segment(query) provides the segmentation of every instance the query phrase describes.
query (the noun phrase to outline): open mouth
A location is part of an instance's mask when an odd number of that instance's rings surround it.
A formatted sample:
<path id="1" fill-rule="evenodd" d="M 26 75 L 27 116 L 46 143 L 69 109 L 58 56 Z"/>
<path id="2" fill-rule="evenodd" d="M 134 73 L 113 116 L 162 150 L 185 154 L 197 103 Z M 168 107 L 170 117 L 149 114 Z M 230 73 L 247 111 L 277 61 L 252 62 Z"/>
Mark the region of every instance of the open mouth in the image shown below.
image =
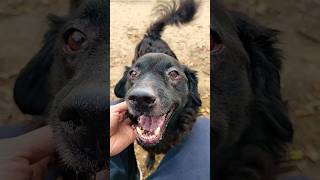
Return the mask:
<path id="1" fill-rule="evenodd" d="M 167 126 L 170 118 L 175 108 L 173 106 L 168 112 L 160 116 L 148 116 L 142 115 L 137 118 L 138 123 L 135 128 L 135 131 L 137 135 L 137 140 L 142 143 L 146 145 L 156 145 L 162 139 Z"/>

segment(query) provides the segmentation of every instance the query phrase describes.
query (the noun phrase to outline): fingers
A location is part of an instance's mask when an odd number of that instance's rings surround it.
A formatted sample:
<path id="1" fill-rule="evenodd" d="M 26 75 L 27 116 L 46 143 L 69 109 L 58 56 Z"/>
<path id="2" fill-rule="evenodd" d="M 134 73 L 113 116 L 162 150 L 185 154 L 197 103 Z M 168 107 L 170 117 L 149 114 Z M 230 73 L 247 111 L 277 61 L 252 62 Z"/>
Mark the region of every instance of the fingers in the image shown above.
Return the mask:
<path id="1" fill-rule="evenodd" d="M 14 140 L 17 147 L 16 149 L 19 149 L 19 153 L 18 156 L 29 160 L 30 164 L 32 164 L 41 160 L 44 158 L 49 156 L 55 152 L 55 142 L 53 136 L 52 130 L 49 126 L 45 126 L 45 127 L 40 128 L 24 135 L 18 137 Z"/>
<path id="2" fill-rule="evenodd" d="M 32 176 L 32 180 L 42 180 L 45 174 L 45 172 L 47 172 L 49 161 L 50 163 L 51 157 L 47 157 L 43 159 L 36 163 L 32 165 L 33 172 Z"/>
<path id="3" fill-rule="evenodd" d="M 122 123 L 120 127 L 127 138 L 128 142 L 127 146 L 128 145 L 129 145 L 133 143 L 136 138 L 136 135 L 134 131 L 130 125 L 130 121 L 129 120 L 127 121 Z"/>
<path id="4" fill-rule="evenodd" d="M 128 122 L 124 122 L 120 124 L 120 125 L 117 132 L 112 136 L 110 138 L 110 156 L 113 156 L 121 152 L 122 151 L 135 141 L 136 136 L 134 130 L 126 123 Z"/>
<path id="5" fill-rule="evenodd" d="M 111 110 L 110 108 L 111 113 L 118 112 L 120 113 L 123 112 L 127 111 L 128 107 L 126 102 L 124 102 L 126 101 L 122 102 L 118 104 L 111 106 Z"/>
<path id="6" fill-rule="evenodd" d="M 112 106 L 111 105 L 110 112 L 110 136 L 114 136 L 112 135 L 117 132 L 119 128 L 119 123 L 123 122 L 123 121 L 125 118 L 127 110 L 127 106 L 126 102 L 123 102 L 116 105 Z"/>
<path id="7" fill-rule="evenodd" d="M 126 112 L 122 112 L 120 113 L 119 114 L 119 122 L 122 122 L 125 118 L 125 116 Z"/>
<path id="8" fill-rule="evenodd" d="M 131 127 L 132 123 L 131 119 L 127 118 L 126 118 L 123 123 Z"/>

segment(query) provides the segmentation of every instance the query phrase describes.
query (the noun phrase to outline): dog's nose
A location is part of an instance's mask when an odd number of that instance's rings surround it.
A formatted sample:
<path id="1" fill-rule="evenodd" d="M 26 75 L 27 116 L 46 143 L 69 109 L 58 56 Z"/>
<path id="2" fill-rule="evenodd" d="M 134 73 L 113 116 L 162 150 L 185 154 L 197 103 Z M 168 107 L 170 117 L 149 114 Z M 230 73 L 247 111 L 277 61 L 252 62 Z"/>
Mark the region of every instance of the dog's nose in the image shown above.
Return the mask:
<path id="1" fill-rule="evenodd" d="M 135 104 L 139 106 L 147 106 L 149 107 L 155 104 L 156 100 L 156 96 L 154 94 L 152 90 L 139 88 L 132 91 L 131 92 L 128 97 L 129 102 L 133 104 Z"/>
<path id="2" fill-rule="evenodd" d="M 60 131 L 62 131 L 68 135 L 70 134 L 70 138 L 72 139 L 72 143 L 82 152 L 87 154 L 88 158 L 99 159 L 99 165 L 105 163 L 105 159 L 108 153 L 108 146 L 109 136 L 108 132 L 109 118 L 109 98 L 106 84 L 99 82 L 95 83 L 83 83 L 80 85 L 73 88 L 62 100 L 58 109 L 57 115 L 60 121 L 56 123 L 64 128 Z"/>
<path id="3" fill-rule="evenodd" d="M 64 122 L 71 122 L 77 126 L 87 126 L 89 127 L 101 122 L 105 121 L 108 117 L 107 113 L 108 105 L 107 99 L 108 98 L 104 88 L 96 88 L 100 86 L 86 85 L 89 87 L 80 87 L 75 89 L 65 98 L 61 104 L 62 105 L 59 111 L 59 119 Z"/>

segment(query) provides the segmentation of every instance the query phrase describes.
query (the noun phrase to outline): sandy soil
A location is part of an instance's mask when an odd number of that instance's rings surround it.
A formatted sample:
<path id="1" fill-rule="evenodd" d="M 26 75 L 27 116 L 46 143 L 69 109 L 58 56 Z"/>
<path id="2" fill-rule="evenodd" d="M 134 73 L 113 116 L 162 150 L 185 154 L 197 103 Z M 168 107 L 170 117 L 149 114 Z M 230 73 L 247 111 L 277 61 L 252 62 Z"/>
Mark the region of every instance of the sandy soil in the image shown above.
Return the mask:
<path id="1" fill-rule="evenodd" d="M 284 50 L 285 61 L 282 76 L 283 95 L 288 106 L 291 118 L 294 124 L 296 133 L 292 156 L 296 160 L 297 170 L 294 174 L 304 174 L 316 180 L 320 178 L 320 87 L 320 20 L 320 2 L 316 0 L 290 0 L 286 1 L 272 0 L 225 0 L 229 7 L 246 13 L 264 24 L 282 31 L 280 47 Z M 45 19 L 46 13 L 53 12 L 59 14 L 64 14 L 68 8 L 67 0 L 35 0 L 31 1 L 15 0 L 0 1 L 0 43 L 0 81 L 0 125 L 24 121 L 27 117 L 21 114 L 14 104 L 12 97 L 12 87 L 18 72 L 38 50 L 41 44 L 41 37 L 47 28 Z M 132 1 L 111 1 L 111 79 L 113 87 L 122 74 L 124 65 L 130 65 L 135 45 L 143 35 L 144 31 L 152 20 L 151 11 L 155 1 Z M 205 85 L 209 83 L 208 49 L 209 39 L 209 3 L 205 2 L 196 21 L 189 25 L 181 28 L 171 27 L 165 31 L 164 37 L 177 54 L 180 60 L 194 69 L 198 70 L 200 79 L 200 90 L 204 104 L 203 113 L 208 114 L 209 87 Z M 138 150 L 139 160 L 143 165 L 144 153 Z"/>

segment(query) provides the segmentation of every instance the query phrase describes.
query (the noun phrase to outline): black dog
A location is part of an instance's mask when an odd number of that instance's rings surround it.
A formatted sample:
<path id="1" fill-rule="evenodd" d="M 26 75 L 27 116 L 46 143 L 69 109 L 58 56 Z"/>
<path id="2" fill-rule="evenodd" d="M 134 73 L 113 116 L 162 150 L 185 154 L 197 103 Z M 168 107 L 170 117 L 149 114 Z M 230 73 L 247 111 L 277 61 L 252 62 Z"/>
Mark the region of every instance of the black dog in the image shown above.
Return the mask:
<path id="1" fill-rule="evenodd" d="M 212 116 L 212 148 L 213 152 L 211 159 L 213 163 L 211 175 L 213 179 L 234 180 L 275 180 L 278 169 L 278 164 L 286 152 L 286 143 L 291 142 L 293 134 L 292 126 L 289 120 L 285 106 L 283 105 L 280 93 L 280 77 L 279 73 L 281 66 L 281 58 L 280 51 L 274 46 L 277 41 L 277 31 L 266 28 L 258 24 L 241 14 L 224 9 L 220 3 L 215 0 L 211 2 L 211 71 L 212 79 L 211 83 L 212 105 L 213 109 Z"/>
<path id="2" fill-rule="evenodd" d="M 137 125 L 136 130 L 138 143 L 149 152 L 146 164 L 148 169 L 151 169 L 155 160 L 155 153 L 166 153 L 171 147 L 180 142 L 191 129 L 196 119 L 198 109 L 201 105 L 201 101 L 198 93 L 197 82 L 197 78 L 194 71 L 179 63 L 175 55 L 164 40 L 161 39 L 161 33 L 166 25 L 171 24 L 178 24 L 190 22 L 196 12 L 198 5 L 192 0 L 182 0 L 178 6 L 173 2 L 173 4 L 162 4 L 158 10 L 164 14 L 155 23 L 151 25 L 142 41 L 137 45 L 134 58 L 131 67 L 127 67 L 122 78 L 115 87 L 115 93 L 117 97 L 123 98 L 127 101 L 130 115 Z"/>
<path id="3" fill-rule="evenodd" d="M 78 0 L 72 7 L 72 12 L 70 16 L 62 17 L 50 16 L 49 20 L 50 24 L 50 29 L 46 34 L 44 38 L 44 44 L 42 48 L 26 66 L 19 75 L 16 81 L 14 92 L 15 100 L 21 111 L 28 114 L 37 115 L 53 128 L 55 137 L 58 144 L 58 151 L 64 165 L 64 169 L 69 168 L 71 172 L 70 176 L 65 176 L 64 179 L 75 179 L 76 173 L 78 179 L 86 179 L 97 171 L 107 166 L 109 133 L 108 132 L 108 124 L 109 94 L 108 89 L 109 62 L 108 31 L 109 15 L 107 11 L 109 2 L 105 0 L 89 0 L 80 4 Z"/>

